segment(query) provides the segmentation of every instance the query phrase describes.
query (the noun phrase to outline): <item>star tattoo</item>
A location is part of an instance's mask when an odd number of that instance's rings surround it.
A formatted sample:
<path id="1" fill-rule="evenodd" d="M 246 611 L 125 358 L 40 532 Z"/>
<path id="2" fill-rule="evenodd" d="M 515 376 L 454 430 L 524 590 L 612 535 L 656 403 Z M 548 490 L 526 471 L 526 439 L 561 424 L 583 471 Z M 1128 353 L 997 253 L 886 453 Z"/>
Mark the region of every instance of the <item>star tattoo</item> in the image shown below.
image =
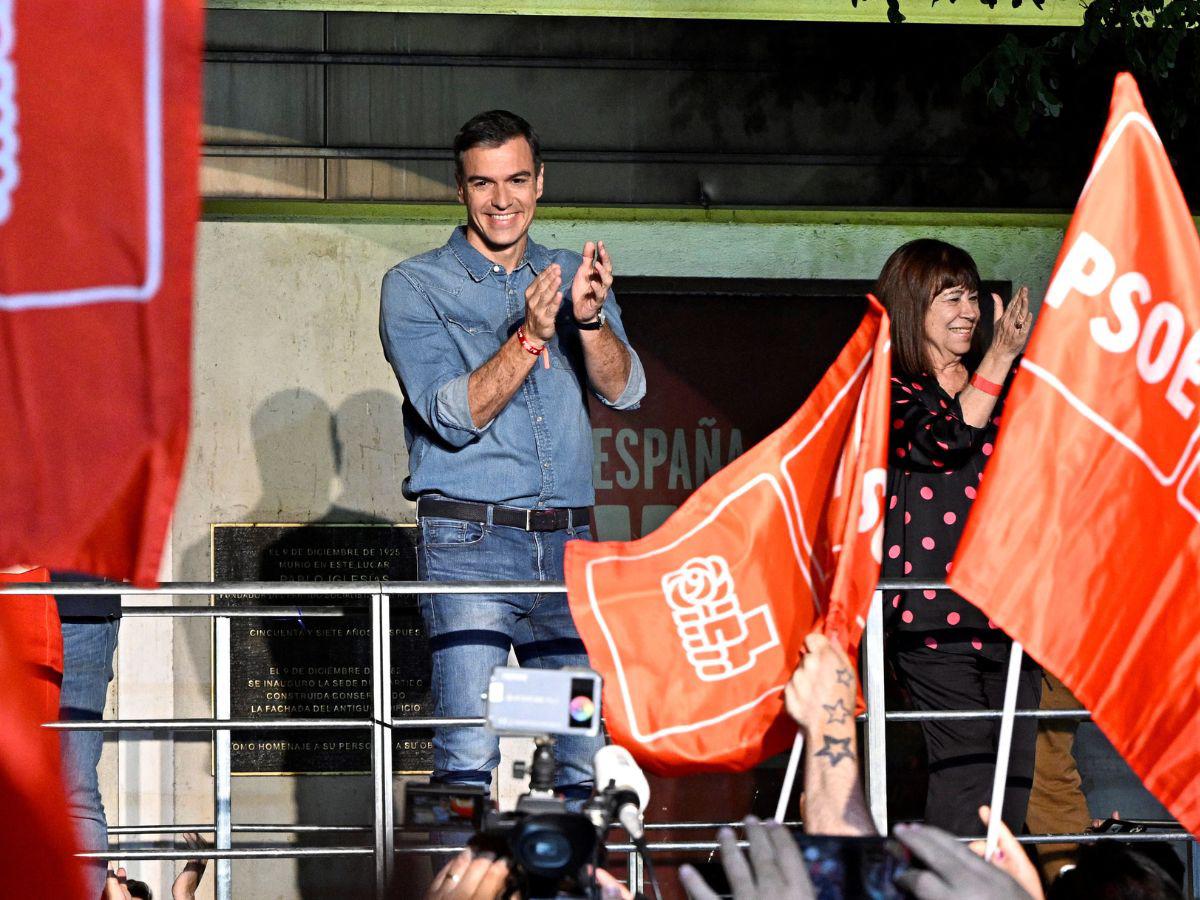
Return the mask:
<path id="1" fill-rule="evenodd" d="M 853 759 L 854 754 L 850 750 L 850 738 L 832 738 L 825 735 L 823 749 L 819 751 L 814 756 L 828 758 L 830 766 L 835 767 L 844 759 Z"/>
<path id="2" fill-rule="evenodd" d="M 828 718 L 826 724 L 844 724 L 849 718 L 851 714 L 851 710 L 847 707 L 842 699 L 838 699 L 836 703 L 831 705 L 822 704 L 822 708 L 826 711 Z"/>
<path id="3" fill-rule="evenodd" d="M 849 686 L 853 684 L 853 678 L 849 669 L 844 668 L 840 668 L 837 670 L 836 677 L 837 683 L 844 686 Z"/>

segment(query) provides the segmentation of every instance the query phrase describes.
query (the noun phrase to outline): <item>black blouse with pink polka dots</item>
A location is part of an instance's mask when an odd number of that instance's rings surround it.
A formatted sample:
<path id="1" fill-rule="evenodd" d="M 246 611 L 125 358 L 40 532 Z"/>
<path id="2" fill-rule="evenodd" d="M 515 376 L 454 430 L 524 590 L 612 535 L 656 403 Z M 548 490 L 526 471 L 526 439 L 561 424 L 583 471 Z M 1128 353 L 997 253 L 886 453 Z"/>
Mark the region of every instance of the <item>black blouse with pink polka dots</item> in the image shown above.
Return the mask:
<path id="1" fill-rule="evenodd" d="M 965 423 L 958 400 L 945 392 L 933 375 L 892 377 L 888 488 L 888 510 L 885 522 L 882 569 L 883 577 L 915 576 L 941 580 L 950 571 L 953 556 L 994 442 L 1004 397 L 997 404 L 990 422 L 981 429 Z M 911 590 L 884 593 L 885 619 L 894 648 L 917 647 L 1006 659 L 1010 641 L 976 608 L 951 590 Z"/>

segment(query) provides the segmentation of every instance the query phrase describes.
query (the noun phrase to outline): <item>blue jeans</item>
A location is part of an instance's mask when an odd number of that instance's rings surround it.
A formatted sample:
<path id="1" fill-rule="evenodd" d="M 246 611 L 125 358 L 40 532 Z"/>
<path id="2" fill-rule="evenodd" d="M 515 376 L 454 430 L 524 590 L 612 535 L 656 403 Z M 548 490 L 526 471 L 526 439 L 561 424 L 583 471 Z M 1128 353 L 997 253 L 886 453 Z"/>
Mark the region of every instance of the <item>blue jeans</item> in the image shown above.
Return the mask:
<path id="1" fill-rule="evenodd" d="M 62 622 L 63 650 L 63 676 L 60 700 L 60 719 L 67 721 L 98 721 L 102 718 L 108 685 L 113 676 L 112 662 L 117 643 L 120 619 L 74 620 Z M 61 748 L 69 816 L 74 819 L 81 850 L 87 852 L 108 850 L 108 832 L 104 808 L 99 789 L 97 769 L 103 747 L 103 733 L 98 731 L 62 731 Z M 103 892 L 107 861 L 90 859 L 86 864 L 87 899 L 96 898 Z"/>
<path id="2" fill-rule="evenodd" d="M 420 607 L 431 645 L 434 715 L 441 717 L 482 717 L 485 712 L 485 694 L 493 667 L 507 664 L 511 645 L 521 666 L 545 668 L 589 665 L 586 653 L 571 616 L 565 593 L 539 594 L 433 594 L 420 596 Z M 421 532 L 418 556 L 418 577 L 425 581 L 562 581 L 564 544 L 571 539 L 592 539 L 588 527 L 550 532 L 527 532 L 515 528 L 424 516 L 420 523 Z M 498 737 L 483 727 L 437 728 L 434 739 L 434 781 L 490 786 L 492 770 L 500 763 Z M 593 755 L 605 742 L 602 734 L 596 736 L 556 735 L 557 789 L 570 799 L 583 799 L 591 792 Z"/>

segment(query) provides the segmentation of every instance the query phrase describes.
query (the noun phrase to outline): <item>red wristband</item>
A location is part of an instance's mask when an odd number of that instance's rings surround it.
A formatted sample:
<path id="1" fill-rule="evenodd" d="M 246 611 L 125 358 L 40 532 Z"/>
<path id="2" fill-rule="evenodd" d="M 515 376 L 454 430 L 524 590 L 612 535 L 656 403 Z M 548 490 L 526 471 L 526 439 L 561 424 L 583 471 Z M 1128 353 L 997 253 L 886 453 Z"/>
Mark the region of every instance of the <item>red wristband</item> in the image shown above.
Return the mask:
<path id="1" fill-rule="evenodd" d="M 1001 385 L 986 379 L 977 373 L 972 376 L 970 384 L 979 390 L 994 397 L 1000 397 L 1002 390 L 1002 385 Z"/>
<path id="2" fill-rule="evenodd" d="M 516 333 L 518 340 L 525 351 L 534 356 L 540 355 L 545 348 L 545 345 L 539 346 L 534 344 L 528 340 L 523 326 L 519 326 Z"/>

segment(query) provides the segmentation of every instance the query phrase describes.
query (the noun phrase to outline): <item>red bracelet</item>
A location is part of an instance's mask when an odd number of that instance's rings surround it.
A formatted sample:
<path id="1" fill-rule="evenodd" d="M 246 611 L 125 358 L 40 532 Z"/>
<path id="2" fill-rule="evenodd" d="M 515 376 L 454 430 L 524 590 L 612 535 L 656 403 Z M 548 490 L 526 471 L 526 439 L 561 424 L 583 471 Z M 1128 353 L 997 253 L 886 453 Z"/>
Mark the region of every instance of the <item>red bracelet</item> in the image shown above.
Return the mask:
<path id="1" fill-rule="evenodd" d="M 993 382 L 976 373 L 972 377 L 970 383 L 979 390 L 994 397 L 1000 397 L 1002 390 L 1002 385 Z"/>
<path id="2" fill-rule="evenodd" d="M 539 346 L 534 344 L 528 340 L 523 326 L 519 326 L 516 333 L 519 341 L 524 350 L 535 357 L 541 354 L 545 348 L 545 345 Z"/>

